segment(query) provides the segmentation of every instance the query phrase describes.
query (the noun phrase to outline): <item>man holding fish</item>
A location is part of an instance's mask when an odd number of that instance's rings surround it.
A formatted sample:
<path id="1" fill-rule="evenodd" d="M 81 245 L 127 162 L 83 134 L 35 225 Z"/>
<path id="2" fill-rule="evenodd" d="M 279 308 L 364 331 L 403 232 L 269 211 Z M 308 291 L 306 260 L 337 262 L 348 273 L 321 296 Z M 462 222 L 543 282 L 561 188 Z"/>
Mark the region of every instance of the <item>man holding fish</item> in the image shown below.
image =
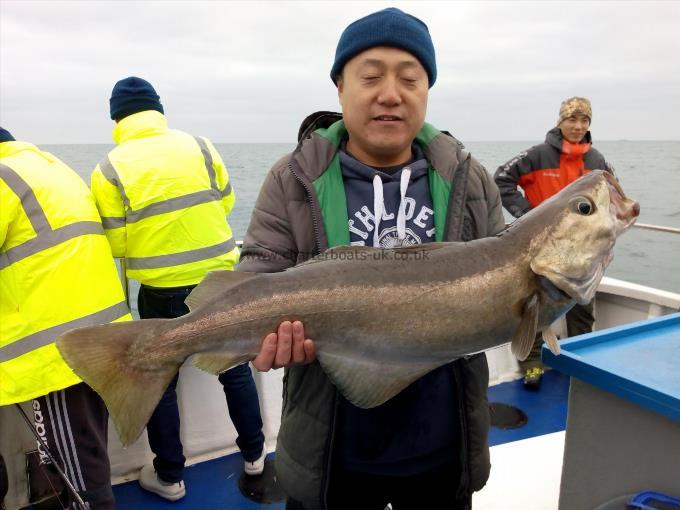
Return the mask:
<path id="1" fill-rule="evenodd" d="M 342 118 L 324 114 L 309 118 L 296 152 L 280 161 L 267 176 L 248 229 L 239 270 L 263 272 L 281 271 L 336 245 L 395 247 L 438 241 L 465 241 L 496 234 L 503 228 L 499 193 L 483 167 L 452 137 L 425 123 L 429 87 L 435 83 L 437 73 L 434 48 L 426 25 L 417 18 L 391 7 L 351 23 L 340 37 L 331 73 L 342 108 Z M 389 501 L 397 508 L 468 508 L 472 491 L 482 488 L 489 474 L 487 389 L 488 371 L 485 354 L 477 354 L 440 367 L 414 382 L 388 403 L 371 409 L 360 409 L 339 394 L 317 363 L 286 368 L 284 409 L 277 450 L 277 475 L 290 497 L 289 508 L 354 508 L 358 494 L 362 494 L 360 507 L 382 509 Z M 314 357 L 313 342 L 304 338 L 303 324 L 297 322 L 279 327 L 278 350 L 275 335 L 268 336 L 254 365 L 261 369 L 303 363 Z M 375 322 L 387 319 L 378 309 Z"/>

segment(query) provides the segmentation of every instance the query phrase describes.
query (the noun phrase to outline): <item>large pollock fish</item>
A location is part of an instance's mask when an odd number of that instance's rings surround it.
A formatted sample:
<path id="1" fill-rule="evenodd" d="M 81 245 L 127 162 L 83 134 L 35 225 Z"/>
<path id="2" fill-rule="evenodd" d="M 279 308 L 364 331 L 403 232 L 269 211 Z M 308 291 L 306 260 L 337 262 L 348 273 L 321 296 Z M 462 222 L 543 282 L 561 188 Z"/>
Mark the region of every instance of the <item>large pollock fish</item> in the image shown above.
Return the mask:
<path id="1" fill-rule="evenodd" d="M 103 397 L 123 444 L 130 444 L 139 436 L 164 391 L 184 361 L 193 354 L 195 366 L 216 374 L 256 357 L 263 338 L 285 320 L 302 320 L 307 338 L 314 339 L 318 361 L 338 389 L 354 404 L 365 409 L 380 405 L 426 373 L 461 356 L 489 349 L 512 340 L 512 351 L 520 360 L 527 357 L 538 330 L 553 351 L 559 352 L 559 344 L 548 326 L 576 303 L 590 302 L 609 261 L 617 236 L 633 224 L 639 213 L 638 203 L 626 197 L 616 180 L 609 173 L 594 171 L 575 182 L 495 236 L 464 243 L 433 243 L 390 250 L 351 246 L 333 248 L 317 258 L 280 273 L 262 274 L 225 271 L 209 273 L 186 300 L 192 313 L 177 319 L 151 319 L 75 329 L 57 339 L 57 348 L 74 371 Z"/>

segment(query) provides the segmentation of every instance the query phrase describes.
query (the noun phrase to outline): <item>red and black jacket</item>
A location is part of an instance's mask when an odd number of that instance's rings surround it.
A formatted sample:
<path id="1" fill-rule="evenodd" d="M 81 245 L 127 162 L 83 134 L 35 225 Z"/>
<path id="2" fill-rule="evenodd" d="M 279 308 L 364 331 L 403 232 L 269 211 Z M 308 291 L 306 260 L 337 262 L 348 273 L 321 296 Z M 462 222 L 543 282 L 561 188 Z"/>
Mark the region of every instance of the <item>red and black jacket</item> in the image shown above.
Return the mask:
<path id="1" fill-rule="evenodd" d="M 571 143 L 563 139 L 559 126 L 547 132 L 545 143 L 534 146 L 499 167 L 495 174 L 494 179 L 500 190 L 503 205 L 514 217 L 519 217 L 555 194 L 572 182 L 592 170 L 601 169 L 614 174 L 614 170 L 601 153 L 592 147 L 591 136 L 589 130 L 580 143 Z M 524 190 L 524 196 L 518 191 L 518 186 Z"/>

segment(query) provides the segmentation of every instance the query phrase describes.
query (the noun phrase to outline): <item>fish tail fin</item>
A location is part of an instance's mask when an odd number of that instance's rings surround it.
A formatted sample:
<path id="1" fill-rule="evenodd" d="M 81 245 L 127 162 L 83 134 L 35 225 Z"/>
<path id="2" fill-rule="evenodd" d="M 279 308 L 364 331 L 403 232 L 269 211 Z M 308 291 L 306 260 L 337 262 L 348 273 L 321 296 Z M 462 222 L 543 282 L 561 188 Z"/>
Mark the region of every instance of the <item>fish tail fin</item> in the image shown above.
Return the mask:
<path id="1" fill-rule="evenodd" d="M 130 445 L 139 437 L 167 387 L 177 373 L 182 362 L 169 355 L 165 360 L 158 356 L 152 364 L 139 362 L 141 349 L 148 347 L 150 342 L 158 343 L 158 337 L 162 335 L 165 321 L 161 319 L 150 319 L 141 321 L 121 322 L 77 329 L 64 333 L 57 339 L 56 344 L 63 358 L 76 374 L 102 397 L 124 446 Z"/>

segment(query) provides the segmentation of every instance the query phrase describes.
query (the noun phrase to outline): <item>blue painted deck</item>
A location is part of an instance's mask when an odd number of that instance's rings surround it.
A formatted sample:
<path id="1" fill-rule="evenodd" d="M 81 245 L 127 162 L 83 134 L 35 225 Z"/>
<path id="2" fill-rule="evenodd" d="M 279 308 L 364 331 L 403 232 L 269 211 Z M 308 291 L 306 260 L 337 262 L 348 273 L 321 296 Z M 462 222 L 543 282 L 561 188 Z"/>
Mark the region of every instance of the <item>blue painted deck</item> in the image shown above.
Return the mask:
<path id="1" fill-rule="evenodd" d="M 240 454 L 236 453 L 231 455 L 185 468 L 186 497 L 176 502 L 167 501 L 142 489 L 136 481 L 129 482 L 114 486 L 114 492 L 116 500 L 116 508 L 127 510 L 158 510 L 171 509 L 175 510 L 190 509 L 220 509 L 231 510 L 284 509 L 285 504 L 258 504 L 242 496 L 239 490 L 238 481 L 243 469 L 243 462 Z"/>
<path id="2" fill-rule="evenodd" d="M 126 510 L 162 510 L 167 509 L 180 510 L 218 508 L 233 510 L 284 510 L 285 504 L 257 504 L 242 496 L 239 490 L 238 481 L 242 471 L 242 460 L 238 453 L 186 468 L 185 480 L 187 496 L 178 502 L 169 502 L 141 489 L 136 481 L 113 486 L 118 508 Z M 519 408 L 528 416 L 527 424 L 517 429 L 503 430 L 492 427 L 490 433 L 490 442 L 492 446 L 564 430 L 566 425 L 567 399 L 569 381 L 568 377 L 556 371 L 547 371 L 539 391 L 528 391 L 524 389 L 521 380 L 505 383 L 489 388 L 489 401 L 509 404 Z"/>
<path id="3" fill-rule="evenodd" d="M 516 429 L 502 430 L 494 427 L 490 429 L 489 441 L 491 446 L 565 430 L 566 423 L 569 377 L 555 370 L 549 370 L 544 374 L 540 390 L 536 391 L 527 391 L 520 380 L 489 387 L 488 396 L 490 402 L 498 402 L 512 405 L 522 410 L 528 417 L 528 424 Z"/>

